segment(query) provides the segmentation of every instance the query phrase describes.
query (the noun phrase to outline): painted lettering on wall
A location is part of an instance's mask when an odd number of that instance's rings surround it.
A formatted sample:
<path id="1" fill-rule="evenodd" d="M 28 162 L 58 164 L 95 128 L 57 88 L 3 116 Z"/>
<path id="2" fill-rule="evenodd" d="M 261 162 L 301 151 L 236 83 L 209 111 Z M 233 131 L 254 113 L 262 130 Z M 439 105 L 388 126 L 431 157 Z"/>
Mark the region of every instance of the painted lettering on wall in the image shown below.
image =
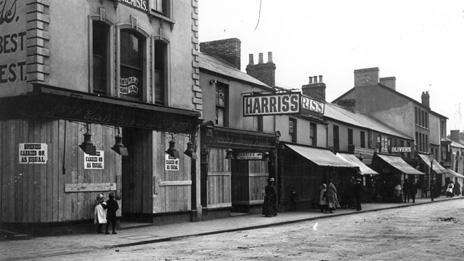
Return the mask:
<path id="1" fill-rule="evenodd" d="M 19 164 L 46 164 L 48 159 L 48 151 L 47 144 L 45 143 L 20 143 L 19 146 Z"/>
<path id="2" fill-rule="evenodd" d="M 165 155 L 165 170 L 168 171 L 179 171 L 179 160 L 178 158 L 174 158 L 168 155 Z"/>
<path id="3" fill-rule="evenodd" d="M 84 153 L 84 169 L 104 169 L 104 151 L 102 150 L 97 150 L 96 153 L 96 155 L 91 155 Z"/>
<path id="4" fill-rule="evenodd" d="M 148 5 L 147 0 L 119 0 L 119 2 L 123 3 L 132 7 L 136 9 L 143 10 L 141 11 L 148 12 Z"/>
<path id="5" fill-rule="evenodd" d="M 248 95 L 243 97 L 243 116 L 273 115 L 282 114 L 292 114 L 300 112 L 300 93 L 283 93 L 285 94 L 265 95 Z"/>
<path id="6" fill-rule="evenodd" d="M 25 18 L 25 1 L 11 0 L 0 0 L 0 87 L 16 83 L 21 83 L 27 80 L 26 73 L 26 41 Z"/>
<path id="7" fill-rule="evenodd" d="M 120 80 L 120 94 L 129 95 L 136 95 L 138 94 L 138 90 L 139 88 L 137 86 L 139 82 L 140 81 L 136 78 L 138 77 L 130 76 L 132 77 L 122 78 Z"/>

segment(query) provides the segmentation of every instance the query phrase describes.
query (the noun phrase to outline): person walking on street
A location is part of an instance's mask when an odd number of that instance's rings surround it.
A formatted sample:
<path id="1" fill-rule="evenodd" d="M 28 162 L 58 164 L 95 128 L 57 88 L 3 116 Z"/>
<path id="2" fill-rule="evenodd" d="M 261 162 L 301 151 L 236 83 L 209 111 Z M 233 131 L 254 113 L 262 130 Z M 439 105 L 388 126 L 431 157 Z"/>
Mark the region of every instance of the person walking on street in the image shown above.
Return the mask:
<path id="1" fill-rule="evenodd" d="M 329 182 L 327 189 L 327 197 L 328 207 L 329 213 L 332 213 L 335 209 L 340 207 L 339 200 L 338 202 L 337 190 L 334 184 L 330 181 Z"/>
<path id="2" fill-rule="evenodd" d="M 362 181 L 361 179 L 356 179 L 356 183 L 354 184 L 353 189 L 354 199 L 355 207 L 357 211 L 361 211 L 362 210 L 361 205 L 361 195 L 363 190 Z"/>
<path id="3" fill-rule="evenodd" d="M 97 233 L 102 233 L 102 226 L 107 223 L 107 212 L 106 207 L 107 209 L 106 203 L 104 200 L 104 195 L 100 193 L 97 197 L 95 206 L 94 211 L 94 222 L 96 225 Z"/>
<path id="4" fill-rule="evenodd" d="M 412 201 L 412 203 L 415 203 L 416 196 L 417 192 L 418 186 L 415 180 L 412 180 L 409 185 L 409 197 Z"/>
<path id="5" fill-rule="evenodd" d="M 106 229 L 105 233 L 108 234 L 109 234 L 109 225 L 111 222 L 112 230 L 112 234 L 117 234 L 115 229 L 116 227 L 116 212 L 119 208 L 119 206 L 117 202 L 114 198 L 115 198 L 114 193 L 110 193 L 109 195 L 109 199 L 106 201 L 107 209 L 107 218 Z"/>
<path id="6" fill-rule="evenodd" d="M 325 213 L 328 209 L 327 208 L 327 185 L 324 183 L 323 183 L 320 188 L 319 195 L 319 205 L 321 213 Z"/>
<path id="7" fill-rule="evenodd" d="M 275 179 L 272 177 L 268 179 L 268 184 L 265 188 L 265 192 L 263 208 L 262 213 L 264 216 L 269 217 L 276 216 L 277 214 L 277 194 L 275 186 Z"/>
<path id="8" fill-rule="evenodd" d="M 405 203 L 409 203 L 410 197 L 409 199 L 410 193 L 410 183 L 409 179 L 405 179 L 403 185 L 403 202 Z"/>

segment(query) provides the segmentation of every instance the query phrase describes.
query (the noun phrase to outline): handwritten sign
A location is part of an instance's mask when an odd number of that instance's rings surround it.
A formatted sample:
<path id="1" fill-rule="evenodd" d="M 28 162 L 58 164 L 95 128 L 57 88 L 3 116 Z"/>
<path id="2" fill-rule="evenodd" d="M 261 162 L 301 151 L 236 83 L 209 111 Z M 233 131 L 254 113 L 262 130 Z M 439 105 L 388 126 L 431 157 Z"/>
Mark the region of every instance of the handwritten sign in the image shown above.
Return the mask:
<path id="1" fill-rule="evenodd" d="M 179 171 L 179 160 L 178 158 L 174 158 L 168 155 L 166 155 L 165 158 L 165 170 L 168 171 Z"/>
<path id="2" fill-rule="evenodd" d="M 20 85 L 24 85 L 27 79 L 26 74 L 26 19 L 25 6 L 27 1 L 9 0 L 0 1 L 0 88 L 1 94 L 5 94 L 7 88 L 11 92 Z"/>
<path id="3" fill-rule="evenodd" d="M 104 169 L 104 151 L 102 150 L 97 150 L 95 156 L 84 153 L 84 169 Z"/>
<path id="4" fill-rule="evenodd" d="M 136 78 L 138 77 L 130 76 L 132 77 L 122 78 L 120 80 L 120 93 L 126 95 L 137 95 L 138 93 L 139 88 L 137 87 L 139 82 L 140 81 Z"/>
<path id="5" fill-rule="evenodd" d="M 48 151 L 47 144 L 45 143 L 20 143 L 19 146 L 19 164 L 46 164 L 48 159 Z"/>

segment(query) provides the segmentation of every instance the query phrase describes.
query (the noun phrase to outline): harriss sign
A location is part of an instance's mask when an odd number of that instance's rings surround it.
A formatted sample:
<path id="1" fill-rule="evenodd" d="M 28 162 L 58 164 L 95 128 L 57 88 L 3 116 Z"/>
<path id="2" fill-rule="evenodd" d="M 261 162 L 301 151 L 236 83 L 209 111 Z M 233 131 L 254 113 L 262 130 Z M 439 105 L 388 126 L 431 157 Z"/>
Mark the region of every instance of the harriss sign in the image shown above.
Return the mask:
<path id="1" fill-rule="evenodd" d="M 300 93 L 284 93 L 282 94 L 251 95 L 245 95 L 243 98 L 243 116 L 277 115 L 282 114 L 296 114 L 301 113 L 301 110 L 305 110 L 319 114 L 324 114 L 324 103 L 303 95 Z"/>

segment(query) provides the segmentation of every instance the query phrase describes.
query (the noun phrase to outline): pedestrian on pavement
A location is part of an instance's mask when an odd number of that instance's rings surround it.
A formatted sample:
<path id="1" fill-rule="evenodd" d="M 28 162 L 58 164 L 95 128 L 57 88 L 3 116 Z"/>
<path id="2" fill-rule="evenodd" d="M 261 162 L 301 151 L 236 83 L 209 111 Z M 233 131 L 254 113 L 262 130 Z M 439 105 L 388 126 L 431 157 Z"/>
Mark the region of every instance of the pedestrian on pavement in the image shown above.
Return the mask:
<path id="1" fill-rule="evenodd" d="M 361 205 L 361 198 L 363 190 L 362 180 L 358 178 L 357 180 L 356 178 L 356 183 L 354 184 L 353 189 L 354 199 L 355 207 L 357 211 L 361 211 L 362 210 Z"/>
<path id="2" fill-rule="evenodd" d="M 454 195 L 454 190 L 453 192 L 454 186 L 454 185 L 452 181 L 448 184 L 446 191 L 446 196 L 449 197 L 453 197 Z"/>
<path id="3" fill-rule="evenodd" d="M 403 185 L 403 202 L 405 203 L 409 203 L 410 197 L 409 199 L 410 193 L 409 193 L 410 191 L 410 183 L 409 179 L 405 179 Z"/>
<path id="4" fill-rule="evenodd" d="M 461 193 L 461 186 L 457 179 L 458 178 L 455 178 L 455 182 L 453 190 L 454 194 L 454 195 L 459 196 Z"/>
<path id="5" fill-rule="evenodd" d="M 335 209 L 340 207 L 339 200 L 338 202 L 337 190 L 334 184 L 329 180 L 329 181 L 327 189 L 327 197 L 328 207 L 329 213 L 332 213 Z"/>
<path id="6" fill-rule="evenodd" d="M 104 200 L 104 195 L 100 193 L 97 197 L 95 206 L 94 211 L 94 222 L 96 226 L 97 233 L 102 233 L 102 226 L 107 223 L 107 212 L 106 207 L 107 209 L 106 203 Z"/>
<path id="7" fill-rule="evenodd" d="M 319 205 L 321 213 L 326 213 L 328 210 L 327 203 L 327 185 L 324 183 L 323 183 L 320 188 L 319 195 Z"/>
<path id="8" fill-rule="evenodd" d="M 109 195 L 109 199 L 106 201 L 107 209 L 107 218 L 106 229 L 105 234 L 109 234 L 109 225 L 111 222 L 112 230 L 112 234 L 117 234 L 115 228 L 116 230 L 116 212 L 119 208 L 119 206 L 117 202 L 114 198 L 116 197 L 112 191 Z"/>
<path id="9" fill-rule="evenodd" d="M 268 179 L 268 184 L 265 188 L 265 192 L 263 208 L 262 213 L 264 216 L 269 217 L 276 216 L 277 214 L 277 194 L 275 186 L 275 179 L 272 177 Z"/>
<path id="10" fill-rule="evenodd" d="M 416 196 L 417 192 L 418 186 L 415 180 L 412 180 L 409 185 L 409 189 L 408 194 L 409 192 L 409 197 L 412 201 L 412 203 L 415 203 Z"/>

